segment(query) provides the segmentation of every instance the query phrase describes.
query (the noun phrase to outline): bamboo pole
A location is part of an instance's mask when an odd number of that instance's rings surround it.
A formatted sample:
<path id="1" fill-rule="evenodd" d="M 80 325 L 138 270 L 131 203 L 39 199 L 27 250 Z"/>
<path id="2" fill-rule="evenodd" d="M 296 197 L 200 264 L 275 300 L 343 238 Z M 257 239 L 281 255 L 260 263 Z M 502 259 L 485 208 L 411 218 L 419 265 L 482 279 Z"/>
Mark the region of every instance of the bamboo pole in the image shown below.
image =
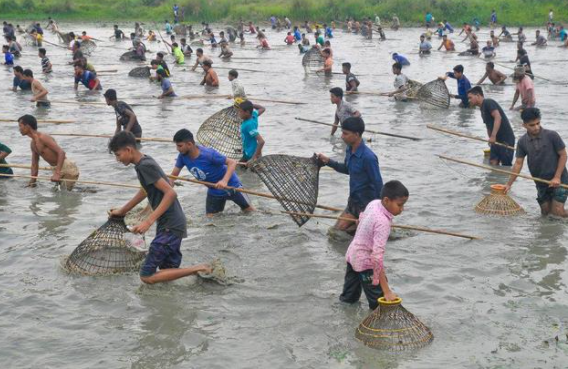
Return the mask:
<path id="1" fill-rule="evenodd" d="M 132 188 L 140 189 L 141 187 L 137 185 L 124 184 L 111 182 L 95 181 L 81 180 L 61 179 L 60 182 L 72 182 L 84 184 L 104 185 L 111 186 L 119 187 Z M 51 181 L 51 177 L 31 176 L 24 175 L 4 174 L 0 173 L 0 176 L 6 177 L 23 178 L 40 180 Z"/>
<path id="2" fill-rule="evenodd" d="M 279 100 L 260 98 L 249 96 L 248 95 L 248 99 L 256 101 L 268 102 L 284 104 L 297 105 L 309 104 L 305 102 L 286 100 Z M 180 98 L 187 99 L 197 99 L 218 98 L 229 99 L 233 98 L 233 95 L 224 95 L 206 94 L 201 95 L 185 95 Z"/>
<path id="3" fill-rule="evenodd" d="M 261 197 L 273 199 L 282 199 L 282 200 L 294 202 L 302 204 L 307 204 L 305 203 L 296 201 L 283 198 L 280 198 L 268 193 L 263 193 L 236 187 L 227 186 L 226 189 L 232 190 L 243 193 Z M 194 179 L 187 178 L 176 176 L 169 175 L 168 177 L 175 180 L 179 180 L 207 186 L 208 187 L 214 187 L 215 183 L 201 181 Z M 316 205 L 316 207 L 325 210 L 334 211 L 338 212 L 343 210 L 342 209 L 330 207 L 322 205 Z"/>
<path id="4" fill-rule="evenodd" d="M 411 230 L 436 234 L 446 235 L 451 236 L 465 238 L 472 240 L 479 240 L 480 238 L 473 236 L 439 230 L 435 230 L 427 228 L 415 226 L 401 225 L 394 225 L 393 223 L 392 228 L 395 228 Z M 303 216 L 317 218 L 331 219 L 348 221 L 355 222 L 359 220 L 345 217 L 340 217 L 329 215 L 314 214 L 283 211 L 280 212 L 289 215 Z"/>
<path id="5" fill-rule="evenodd" d="M 44 42 L 50 45 L 61 48 L 66 49 L 67 49 L 67 47 L 53 43 L 48 41 L 44 39 L 43 42 Z"/>
<path id="6" fill-rule="evenodd" d="M 0 168 L 16 168 L 27 169 L 31 169 L 31 165 L 17 164 L 0 164 Z M 39 170 L 51 170 L 55 169 L 55 167 L 38 167 Z"/>
<path id="7" fill-rule="evenodd" d="M 388 93 L 379 92 L 363 91 L 348 91 L 344 94 L 349 95 L 353 94 L 366 95 L 371 95 L 375 96 L 388 97 Z"/>
<path id="8" fill-rule="evenodd" d="M 480 137 L 470 135 L 450 130 L 449 130 L 434 126 L 434 125 L 429 124 L 428 123 L 427 128 L 437 131 L 457 136 L 471 139 L 483 142 L 489 143 L 489 141 Z M 515 148 L 511 146 L 499 142 L 495 142 L 494 145 L 504 147 L 511 150 L 515 150 Z"/>
<path id="9" fill-rule="evenodd" d="M 518 173 L 520 174 L 516 174 L 510 171 L 496 168 L 490 166 L 473 163 L 466 161 L 452 158 L 441 155 L 438 155 L 439 158 L 450 161 L 454 162 L 468 165 L 495 172 L 509 175 L 519 177 L 537 182 L 548 184 L 550 185 L 551 181 Z M 564 184 L 560 184 L 560 187 L 568 189 L 568 185 Z"/>
<path id="10" fill-rule="evenodd" d="M 70 120 L 37 120 L 37 123 L 40 124 L 67 124 L 76 123 L 76 121 Z M 0 119 L 0 122 L 9 123 L 17 123 L 17 119 Z"/>
<path id="11" fill-rule="evenodd" d="M 67 133 L 52 133 L 49 135 L 56 136 L 61 136 L 80 137 L 101 138 L 111 138 L 114 136 L 113 135 L 91 134 L 68 133 Z M 136 138 L 136 140 L 141 141 L 163 142 L 173 143 L 172 139 L 160 138 L 150 137 L 148 138 Z"/>
<path id="12" fill-rule="evenodd" d="M 107 105 L 106 103 L 100 102 L 86 102 L 76 101 L 58 100 L 54 100 L 50 102 L 52 103 L 61 104 L 74 104 L 93 105 Z"/>
<path id="13" fill-rule="evenodd" d="M 368 130 L 366 129 L 365 131 L 370 133 L 388 136 L 400 138 L 407 139 L 415 141 L 420 141 L 421 139 L 419 138 L 407 136 L 388 133 L 385 132 Z M 301 121 L 309 122 L 311 123 L 324 125 L 329 126 L 336 126 L 333 124 L 317 121 L 296 117 L 295 119 Z"/>

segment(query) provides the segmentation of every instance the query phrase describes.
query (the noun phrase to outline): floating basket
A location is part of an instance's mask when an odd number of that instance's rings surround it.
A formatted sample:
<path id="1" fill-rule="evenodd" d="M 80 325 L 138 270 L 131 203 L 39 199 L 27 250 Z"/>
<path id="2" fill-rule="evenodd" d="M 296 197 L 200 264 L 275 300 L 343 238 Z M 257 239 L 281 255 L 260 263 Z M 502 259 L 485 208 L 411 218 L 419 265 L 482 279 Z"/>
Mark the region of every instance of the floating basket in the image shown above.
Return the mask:
<path id="1" fill-rule="evenodd" d="M 150 67 L 146 66 L 142 66 L 144 67 L 138 67 L 131 70 L 128 75 L 130 76 L 128 77 L 145 78 L 149 78 L 151 73 L 150 72 Z"/>
<path id="2" fill-rule="evenodd" d="M 489 158 L 490 157 L 491 149 L 489 148 L 487 148 L 483 150 L 484 156 L 485 158 Z"/>
<path id="3" fill-rule="evenodd" d="M 120 57 L 120 61 L 135 61 L 142 60 L 142 59 L 136 52 L 136 50 L 132 50 L 122 54 Z"/>
<path id="4" fill-rule="evenodd" d="M 147 253 L 138 251 L 127 245 L 124 239 L 124 234 L 130 232 L 126 226 L 123 217 L 111 217 L 105 224 L 95 231 L 77 247 L 69 257 L 63 263 L 64 268 L 71 273 L 92 276 L 108 275 L 121 273 L 138 271 Z"/>
<path id="5" fill-rule="evenodd" d="M 199 143 L 203 145 L 214 149 L 229 158 L 237 160 L 241 159 L 243 155 L 242 150 L 242 140 L 240 130 L 242 120 L 240 118 L 235 107 L 231 106 L 216 113 L 207 119 L 200 127 L 197 133 L 196 137 Z"/>
<path id="6" fill-rule="evenodd" d="M 389 351 L 405 351 L 417 349 L 428 345 L 434 338 L 430 329 L 417 319 L 413 314 L 409 312 L 401 305 L 402 299 L 398 298 L 393 301 L 387 301 L 382 297 L 378 299 L 379 305 L 359 326 L 356 330 L 355 337 L 367 346 L 375 349 Z"/>
<path id="7" fill-rule="evenodd" d="M 306 213 L 313 214 L 318 199 L 319 177 L 319 168 L 315 154 L 312 158 L 307 158 L 285 155 L 267 155 L 253 162 L 252 169 L 257 174 L 286 211 L 296 213 Z M 290 215 L 293 219 L 300 227 L 308 221 L 310 217 L 306 215 Z"/>
<path id="8" fill-rule="evenodd" d="M 495 185 L 491 185 L 491 193 L 478 203 L 475 208 L 475 211 L 482 214 L 491 215 L 510 216 L 524 214 L 525 212 L 520 205 L 516 203 L 513 199 L 504 193 L 505 189 L 505 185 L 497 184 Z"/>

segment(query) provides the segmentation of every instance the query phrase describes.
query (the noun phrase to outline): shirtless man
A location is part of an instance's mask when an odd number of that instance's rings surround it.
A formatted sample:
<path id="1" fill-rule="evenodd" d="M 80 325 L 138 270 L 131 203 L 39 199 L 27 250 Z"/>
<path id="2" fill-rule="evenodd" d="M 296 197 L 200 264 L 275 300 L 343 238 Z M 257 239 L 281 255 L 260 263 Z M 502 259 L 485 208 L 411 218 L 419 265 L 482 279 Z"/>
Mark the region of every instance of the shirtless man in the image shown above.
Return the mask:
<path id="1" fill-rule="evenodd" d="M 36 102 L 36 107 L 49 107 L 50 103 L 47 99 L 48 92 L 38 80 L 34 78 L 33 73 L 30 69 L 23 70 L 23 79 L 31 84 L 31 88 L 33 96 L 30 102 Z"/>
<path id="2" fill-rule="evenodd" d="M 40 157 L 44 159 L 50 166 L 54 167 L 51 179 L 52 182 L 60 183 L 62 179 L 75 180 L 79 178 L 79 171 L 75 163 L 67 158 L 65 153 L 51 136 L 37 131 L 37 121 L 35 117 L 31 115 L 24 115 L 18 119 L 20 133 L 31 138 L 32 165 L 31 170 L 31 176 L 36 177 L 38 174 L 38 166 Z M 70 191 L 74 186 L 75 182 L 64 181 L 62 186 Z M 28 187 L 35 187 L 36 179 L 32 178 L 28 184 Z"/>
<path id="3" fill-rule="evenodd" d="M 197 58 L 195 63 L 193 67 L 192 66 L 192 71 L 195 71 L 198 66 L 203 64 L 206 61 L 208 61 L 212 63 L 212 60 L 208 57 L 204 55 L 203 50 L 202 48 L 198 48 L 196 51 L 196 54 Z"/>
<path id="4" fill-rule="evenodd" d="M 219 85 L 219 79 L 217 73 L 213 70 L 211 61 L 207 60 L 203 62 L 203 66 L 202 66 L 205 72 L 205 75 L 203 79 L 200 84 L 201 85 L 205 85 L 213 87 L 218 87 Z"/>
<path id="5" fill-rule="evenodd" d="M 325 76 L 331 76 L 332 74 L 333 60 L 331 56 L 331 53 L 329 49 L 325 49 L 321 51 L 324 58 L 325 59 L 323 68 L 317 71 L 316 73 L 320 72 L 324 72 Z"/>
<path id="6" fill-rule="evenodd" d="M 495 85 L 499 85 L 504 84 L 505 80 L 508 79 L 506 75 L 499 71 L 495 70 L 495 66 L 493 62 L 488 62 L 486 65 L 486 71 L 484 75 L 478 82 L 476 85 L 478 85 L 482 84 L 485 79 L 488 78 Z"/>

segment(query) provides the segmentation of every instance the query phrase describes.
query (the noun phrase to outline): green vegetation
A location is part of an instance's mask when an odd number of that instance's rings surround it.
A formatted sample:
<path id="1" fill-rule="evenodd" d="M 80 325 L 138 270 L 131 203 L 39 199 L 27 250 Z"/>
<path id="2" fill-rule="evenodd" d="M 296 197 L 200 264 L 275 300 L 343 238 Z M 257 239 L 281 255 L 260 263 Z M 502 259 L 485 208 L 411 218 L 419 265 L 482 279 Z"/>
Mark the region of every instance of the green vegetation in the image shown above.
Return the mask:
<path id="1" fill-rule="evenodd" d="M 554 9 L 556 20 L 568 21 L 568 8 L 565 0 L 329 0 L 178 0 L 179 7 L 185 9 L 185 21 L 216 21 L 232 19 L 257 20 L 266 20 L 272 15 L 289 17 L 294 21 L 299 22 L 307 19 L 320 21 L 343 20 L 348 16 L 359 19 L 377 14 L 386 22 L 396 13 L 404 24 L 418 24 L 422 22 L 427 11 L 431 11 L 437 20 L 447 19 L 456 25 L 465 21 L 470 22 L 475 16 L 483 23 L 487 23 L 492 9 L 496 8 L 500 24 L 517 25 L 541 25 L 546 22 L 549 9 Z M 117 20 L 131 20 L 160 21 L 173 18 L 171 9 L 176 0 L 0 0 L 0 18 L 17 19 L 44 19 L 51 16 L 58 20 L 106 21 Z"/>

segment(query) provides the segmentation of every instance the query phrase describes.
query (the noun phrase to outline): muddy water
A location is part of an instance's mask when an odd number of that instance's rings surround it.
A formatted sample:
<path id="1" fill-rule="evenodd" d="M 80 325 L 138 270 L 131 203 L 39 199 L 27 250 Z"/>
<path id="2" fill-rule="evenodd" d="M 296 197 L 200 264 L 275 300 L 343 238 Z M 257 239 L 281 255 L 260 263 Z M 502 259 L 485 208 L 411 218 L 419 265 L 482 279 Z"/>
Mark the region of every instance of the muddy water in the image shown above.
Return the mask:
<path id="1" fill-rule="evenodd" d="M 184 266 L 220 257 L 230 273 L 243 281 L 227 288 L 190 279 L 160 286 L 142 286 L 136 274 L 98 278 L 68 276 L 58 267 L 61 256 L 68 255 L 88 234 L 106 220 L 106 209 L 121 205 L 133 195 L 132 189 L 78 185 L 82 191 L 61 194 L 45 182 L 35 189 L 23 189 L 24 181 L 12 180 L 0 182 L 0 327 L 0 354 L 5 368 L 429 368 L 452 367 L 475 368 L 565 368 L 568 350 L 565 325 L 568 321 L 565 222 L 540 217 L 533 183 L 519 179 L 511 194 L 528 212 L 519 218 L 487 218 L 472 211 L 494 183 L 503 183 L 503 177 L 456 164 L 442 162 L 434 155 L 443 154 L 481 163 L 485 144 L 432 132 L 425 127 L 429 122 L 483 137 L 486 133 L 478 111 L 453 108 L 442 112 L 371 95 L 348 98 L 363 114 L 369 128 L 420 137 L 420 142 L 373 136 L 370 146 L 378 154 L 384 180 L 400 179 L 412 194 L 405 211 L 395 222 L 447 229 L 481 236 L 480 242 L 417 233 L 388 244 L 385 263 L 392 288 L 404 299 L 404 305 L 430 327 L 436 337 L 432 345 L 417 352 L 393 356 L 365 348 L 353 338 L 355 326 L 369 313 L 365 304 L 346 306 L 338 302 L 344 276 L 346 241 L 329 241 L 326 232 L 332 221 L 311 221 L 300 229 L 287 217 L 260 213 L 244 216 L 231 204 L 225 214 L 208 221 L 204 216 L 206 188 L 189 184 L 176 188 L 190 223 L 189 236 L 183 243 Z M 297 106 L 266 104 L 267 112 L 260 118 L 260 131 L 266 140 L 265 154 L 280 153 L 308 156 L 320 151 L 341 160 L 345 148 L 338 137 L 329 138 L 329 128 L 295 121 L 295 116 L 332 122 L 333 110 L 326 90 L 344 84 L 343 77 L 305 76 L 296 47 L 256 51 L 249 36 L 245 47 L 233 46 L 235 56 L 258 59 L 223 62 L 214 57 L 217 66 L 262 70 L 266 73 L 241 72 L 240 80 L 249 94 L 269 98 L 301 100 L 311 104 Z M 405 54 L 413 64 L 404 71 L 411 78 L 426 83 L 461 63 L 472 83 L 482 76 L 485 62 L 440 52 L 420 59 L 417 54 L 419 29 L 410 29 L 386 34 L 394 40 L 381 42 L 338 32 L 332 41 L 337 72 L 341 62 L 350 61 L 361 81 L 360 90 L 385 91 L 392 90 L 390 51 Z M 170 137 L 183 126 L 195 132 L 206 118 L 230 103 L 220 99 L 158 101 L 159 86 L 126 76 L 136 63 L 120 63 L 117 58 L 129 45 L 102 42 L 90 60 L 99 70 L 118 69 L 118 73 L 100 74 L 103 88 L 116 88 L 120 99 L 133 103 L 146 137 Z M 0 72 L 2 119 L 29 113 L 48 119 L 76 119 L 76 124 L 40 127 L 44 132 L 114 133 L 114 113 L 108 106 L 55 104 L 48 110 L 35 110 L 27 94 L 10 92 L 11 72 L 3 67 Z M 58 138 L 58 142 L 79 165 L 83 179 L 136 183 L 134 169 L 121 166 L 106 150 L 106 139 Z M 54 100 L 104 101 L 98 92 L 74 91 L 69 52 L 47 45 L 55 71 L 50 77 L 40 76 L 40 60 L 28 46 L 18 64 L 34 69 Z M 568 138 L 566 88 L 536 79 L 537 102 L 543 112 L 542 124 Z M 527 48 L 536 74 L 549 79 L 562 79 L 566 51 L 553 45 L 543 49 Z M 344 207 L 348 193 L 348 176 L 322 170 L 320 178 L 320 204 Z M 16 124 L 2 124 L 0 140 L 12 148 L 11 163 L 29 163 L 29 139 L 20 136 Z M 206 93 L 198 84 L 202 74 L 187 71 L 192 58 L 185 67 L 172 67 L 174 88 L 179 95 Z M 177 154 L 172 144 L 149 143 L 142 148 L 169 172 Z M 64 30 L 87 31 L 94 36 L 107 41 L 112 26 L 65 24 Z M 486 87 L 487 94 L 506 108 L 513 98 L 514 87 Z M 498 50 L 497 62 L 510 66 L 515 54 L 515 44 L 503 44 Z M 253 173 L 240 174 L 246 188 L 267 191 Z M 276 202 L 254 198 L 256 207 L 273 212 L 280 210 Z M 218 93 L 231 93 L 225 69 L 217 69 L 222 83 Z M 509 117 L 518 136 L 524 132 L 518 114 L 510 112 Z M 267 32 L 272 45 L 281 45 L 285 34 Z M 457 86 L 451 79 L 447 87 L 455 93 Z M 159 43 L 148 46 L 154 52 L 162 49 Z M 466 47 L 454 36 L 459 49 Z M 46 40 L 57 42 L 51 33 Z"/>

